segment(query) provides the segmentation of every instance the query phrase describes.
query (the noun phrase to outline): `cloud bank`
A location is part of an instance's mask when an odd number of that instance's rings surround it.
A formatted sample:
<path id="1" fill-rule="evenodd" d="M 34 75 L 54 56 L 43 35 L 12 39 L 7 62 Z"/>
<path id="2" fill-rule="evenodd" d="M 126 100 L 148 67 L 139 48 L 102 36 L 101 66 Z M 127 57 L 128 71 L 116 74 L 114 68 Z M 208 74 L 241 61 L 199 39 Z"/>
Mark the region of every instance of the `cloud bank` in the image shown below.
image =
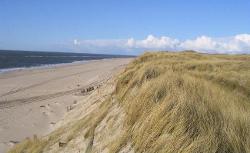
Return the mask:
<path id="1" fill-rule="evenodd" d="M 86 51 L 93 52 L 97 51 L 102 51 L 106 53 L 111 53 L 116 51 L 124 53 L 133 54 L 139 53 L 149 49 L 150 51 L 157 50 L 179 51 L 184 50 L 195 50 L 200 52 L 209 53 L 226 53 L 233 54 L 250 53 L 250 34 L 239 34 L 231 37 L 215 38 L 204 36 L 200 36 L 194 39 L 180 40 L 176 38 L 173 38 L 165 36 L 160 37 L 156 37 L 152 35 L 148 35 L 145 39 L 137 40 L 133 38 L 125 39 L 117 39 L 85 40 L 78 40 L 76 39 L 73 41 L 74 47 Z"/>

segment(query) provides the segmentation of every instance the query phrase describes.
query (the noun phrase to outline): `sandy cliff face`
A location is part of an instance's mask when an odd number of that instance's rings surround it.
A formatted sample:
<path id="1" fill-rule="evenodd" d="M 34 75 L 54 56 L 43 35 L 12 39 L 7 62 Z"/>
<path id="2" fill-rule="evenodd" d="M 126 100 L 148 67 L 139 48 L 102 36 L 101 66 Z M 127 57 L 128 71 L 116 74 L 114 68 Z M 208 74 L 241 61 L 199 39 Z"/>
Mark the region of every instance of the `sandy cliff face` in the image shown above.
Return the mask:
<path id="1" fill-rule="evenodd" d="M 70 153 L 81 152 L 109 152 L 108 146 L 119 137 L 122 132 L 123 125 L 124 119 L 124 112 L 122 108 L 118 104 L 115 99 L 110 95 L 114 90 L 114 80 L 112 79 L 106 82 L 92 93 L 89 95 L 75 107 L 72 111 L 68 113 L 62 121 L 56 125 L 60 128 L 65 127 L 67 128 L 70 124 L 73 127 L 60 134 L 59 142 L 65 143 L 65 146 L 60 147 L 58 142 L 51 146 L 46 152 L 54 153 L 55 152 L 66 152 Z M 129 148 L 125 151 L 127 152 Z"/>

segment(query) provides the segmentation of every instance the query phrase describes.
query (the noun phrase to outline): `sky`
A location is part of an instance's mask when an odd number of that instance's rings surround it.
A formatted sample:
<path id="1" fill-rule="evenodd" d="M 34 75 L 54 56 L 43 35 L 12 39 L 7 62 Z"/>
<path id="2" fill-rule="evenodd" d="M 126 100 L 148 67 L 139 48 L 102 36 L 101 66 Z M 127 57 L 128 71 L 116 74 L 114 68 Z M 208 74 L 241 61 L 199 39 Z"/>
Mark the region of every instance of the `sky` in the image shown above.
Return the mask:
<path id="1" fill-rule="evenodd" d="M 200 52 L 225 53 L 250 53 L 250 0 L 125 0 L 23 0 L 0 0 L 0 49 L 51 51 L 78 52 L 120 54 L 140 54 L 145 51 L 162 50 L 176 51 L 185 50 L 196 50 Z"/>

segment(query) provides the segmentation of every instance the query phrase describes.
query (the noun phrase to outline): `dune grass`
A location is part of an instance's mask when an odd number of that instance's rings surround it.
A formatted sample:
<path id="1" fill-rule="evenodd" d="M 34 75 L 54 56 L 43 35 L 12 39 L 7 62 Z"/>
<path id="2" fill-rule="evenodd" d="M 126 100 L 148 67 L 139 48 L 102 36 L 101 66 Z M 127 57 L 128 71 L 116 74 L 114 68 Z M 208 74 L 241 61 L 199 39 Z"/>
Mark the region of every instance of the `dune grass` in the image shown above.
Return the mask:
<path id="1" fill-rule="evenodd" d="M 119 77 L 115 94 L 126 111 L 126 122 L 124 126 L 127 138 L 124 142 L 124 135 L 119 143 L 117 140 L 111 149 L 115 152 L 120 151 L 120 146 L 125 145 L 126 141 L 131 141 L 136 152 L 228 152 L 250 152 L 250 55 L 210 55 L 191 52 L 173 53 L 159 52 L 157 53 L 147 53 L 133 61 Z"/>
<path id="2" fill-rule="evenodd" d="M 125 111 L 125 119 L 123 125 L 123 129 L 117 138 L 107 146 L 110 152 L 115 153 L 120 151 L 125 146 L 130 143 L 135 153 L 146 152 L 150 153 L 157 152 L 178 153 L 176 152 L 195 153 L 205 152 L 218 153 L 245 153 L 250 152 L 250 55 L 215 55 L 201 54 L 194 52 L 188 51 L 186 52 L 174 53 L 166 52 L 146 53 L 132 61 L 126 68 L 117 78 L 116 88 L 112 95 L 113 101 L 120 104 L 118 105 Z M 84 137 L 94 139 L 96 127 L 110 111 L 114 103 L 107 99 L 100 107 L 91 114 L 67 127 L 69 142 L 86 129 Z M 58 130 L 50 140 L 39 139 L 37 138 L 27 140 L 13 148 L 11 153 L 15 153 L 24 151 L 29 152 L 43 152 L 56 141 L 65 132 Z"/>

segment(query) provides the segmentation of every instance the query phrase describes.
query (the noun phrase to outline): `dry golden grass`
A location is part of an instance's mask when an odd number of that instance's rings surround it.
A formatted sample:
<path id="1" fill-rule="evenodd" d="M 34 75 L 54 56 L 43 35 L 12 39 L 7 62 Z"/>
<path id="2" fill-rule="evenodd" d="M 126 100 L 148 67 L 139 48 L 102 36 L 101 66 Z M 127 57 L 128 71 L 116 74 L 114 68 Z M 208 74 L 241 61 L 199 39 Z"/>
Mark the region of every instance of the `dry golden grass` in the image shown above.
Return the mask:
<path id="1" fill-rule="evenodd" d="M 123 74 L 119 77 L 115 94 L 126 111 L 126 117 L 125 130 L 126 132 L 126 142 L 123 135 L 120 142 L 117 140 L 113 146 L 120 146 L 128 141 L 132 142 L 135 152 L 236 152 L 250 152 L 250 55 L 210 55 L 191 52 L 173 53 L 159 52 L 157 53 L 146 53 L 132 62 L 127 68 Z M 114 147 L 110 148 L 115 152 L 119 151 L 121 147 Z"/>
<path id="2" fill-rule="evenodd" d="M 129 142 L 132 146 L 134 152 L 171 152 L 200 153 L 200 152 L 223 153 L 245 153 L 250 152 L 250 55 L 210 55 L 187 51 L 179 53 L 160 52 L 154 53 L 146 53 L 136 59 L 128 65 L 124 72 L 119 75 L 117 79 L 116 89 L 112 95 L 113 101 L 119 104 L 121 108 L 125 111 L 125 120 L 123 124 L 123 129 L 117 139 L 108 145 L 109 152 L 118 152 Z M 51 134 L 52 139 L 41 139 L 35 138 L 31 140 L 27 140 L 13 148 L 11 153 L 24 152 L 41 152 L 45 151 L 63 135 L 65 131 L 69 131 L 67 142 L 71 140 L 85 130 L 84 137 L 94 139 L 95 129 L 98 125 L 109 112 L 114 104 L 107 99 L 100 107 L 89 115 L 81 120 L 73 123 L 69 126 L 60 130 L 60 129 Z M 91 148 L 86 150 L 91 152 Z"/>

